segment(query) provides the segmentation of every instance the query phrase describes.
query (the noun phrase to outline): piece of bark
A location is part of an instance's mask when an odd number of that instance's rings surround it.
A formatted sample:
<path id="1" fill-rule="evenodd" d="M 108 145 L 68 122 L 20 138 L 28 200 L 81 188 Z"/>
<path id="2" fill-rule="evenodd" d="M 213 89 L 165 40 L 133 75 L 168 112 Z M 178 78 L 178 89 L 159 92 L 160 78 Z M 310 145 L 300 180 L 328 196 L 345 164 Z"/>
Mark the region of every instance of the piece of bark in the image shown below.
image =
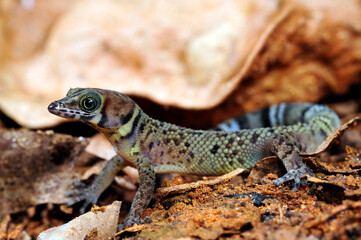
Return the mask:
<path id="1" fill-rule="evenodd" d="M 25 210 L 29 207 L 45 203 L 64 203 L 69 199 L 65 197 L 65 192 L 72 189 L 72 181 L 81 179 L 81 175 L 84 171 L 84 164 L 90 161 L 94 161 L 98 158 L 85 152 L 85 148 L 88 143 L 87 139 L 80 137 L 74 137 L 62 134 L 56 134 L 51 131 L 44 132 L 38 131 L 37 132 L 22 130 L 17 131 L 13 130 L 7 131 L 0 131 L 0 201 L 1 205 L 0 212 L 0 216 L 7 214 Z"/>

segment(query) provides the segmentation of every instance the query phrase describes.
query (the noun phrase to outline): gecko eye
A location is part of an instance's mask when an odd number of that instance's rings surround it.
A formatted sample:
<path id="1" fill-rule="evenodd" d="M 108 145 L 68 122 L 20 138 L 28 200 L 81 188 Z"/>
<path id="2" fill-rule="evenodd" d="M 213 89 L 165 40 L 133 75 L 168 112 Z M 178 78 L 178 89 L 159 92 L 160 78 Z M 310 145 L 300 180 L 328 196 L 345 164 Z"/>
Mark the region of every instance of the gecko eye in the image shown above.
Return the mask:
<path id="1" fill-rule="evenodd" d="M 83 111 L 88 112 L 92 112 L 97 109 L 100 105 L 100 99 L 94 96 L 85 96 L 80 102 L 80 107 Z"/>

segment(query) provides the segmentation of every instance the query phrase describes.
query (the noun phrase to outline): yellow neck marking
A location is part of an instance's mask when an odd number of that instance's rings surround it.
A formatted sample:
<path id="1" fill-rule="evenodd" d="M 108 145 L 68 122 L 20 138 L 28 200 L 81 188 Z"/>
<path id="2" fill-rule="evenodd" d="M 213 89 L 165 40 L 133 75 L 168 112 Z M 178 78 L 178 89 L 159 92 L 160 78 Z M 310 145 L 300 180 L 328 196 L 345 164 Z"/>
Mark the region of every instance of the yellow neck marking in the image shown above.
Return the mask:
<path id="1" fill-rule="evenodd" d="M 141 113 L 140 112 L 137 106 L 136 108 L 135 106 L 133 115 L 132 117 L 130 121 L 129 121 L 125 124 L 119 127 L 118 130 L 117 130 L 120 136 L 124 136 L 128 134 L 132 129 L 133 123 L 137 115 Z"/>

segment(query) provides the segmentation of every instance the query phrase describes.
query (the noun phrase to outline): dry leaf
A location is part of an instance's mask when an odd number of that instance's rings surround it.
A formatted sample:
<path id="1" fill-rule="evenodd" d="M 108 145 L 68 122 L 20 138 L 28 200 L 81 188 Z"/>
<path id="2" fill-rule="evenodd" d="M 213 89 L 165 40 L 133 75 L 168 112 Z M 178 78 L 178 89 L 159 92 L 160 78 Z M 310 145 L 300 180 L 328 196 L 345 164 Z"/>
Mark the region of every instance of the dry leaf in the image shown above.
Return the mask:
<path id="1" fill-rule="evenodd" d="M 40 234 L 37 239 L 39 240 L 68 239 L 80 240 L 87 239 L 90 237 L 102 239 L 107 239 L 113 237 L 115 234 L 117 229 L 121 202 L 115 201 L 110 205 L 106 206 L 105 211 L 91 211 L 84 214 L 61 226 L 48 229 Z"/>

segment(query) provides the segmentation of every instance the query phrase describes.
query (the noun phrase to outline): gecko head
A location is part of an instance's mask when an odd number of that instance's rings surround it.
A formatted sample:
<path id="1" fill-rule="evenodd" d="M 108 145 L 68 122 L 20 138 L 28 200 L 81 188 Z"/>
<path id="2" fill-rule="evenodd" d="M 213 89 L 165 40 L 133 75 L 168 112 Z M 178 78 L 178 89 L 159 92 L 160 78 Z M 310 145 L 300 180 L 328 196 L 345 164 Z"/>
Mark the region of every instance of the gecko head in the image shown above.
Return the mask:
<path id="1" fill-rule="evenodd" d="M 135 105 L 134 101 L 125 95 L 114 91 L 94 88 L 73 88 L 75 89 L 70 89 L 66 96 L 59 100 L 52 102 L 48 107 L 49 112 L 58 116 L 70 119 L 80 120 L 88 124 L 97 129 L 116 129 L 130 121 L 133 115 Z"/>

